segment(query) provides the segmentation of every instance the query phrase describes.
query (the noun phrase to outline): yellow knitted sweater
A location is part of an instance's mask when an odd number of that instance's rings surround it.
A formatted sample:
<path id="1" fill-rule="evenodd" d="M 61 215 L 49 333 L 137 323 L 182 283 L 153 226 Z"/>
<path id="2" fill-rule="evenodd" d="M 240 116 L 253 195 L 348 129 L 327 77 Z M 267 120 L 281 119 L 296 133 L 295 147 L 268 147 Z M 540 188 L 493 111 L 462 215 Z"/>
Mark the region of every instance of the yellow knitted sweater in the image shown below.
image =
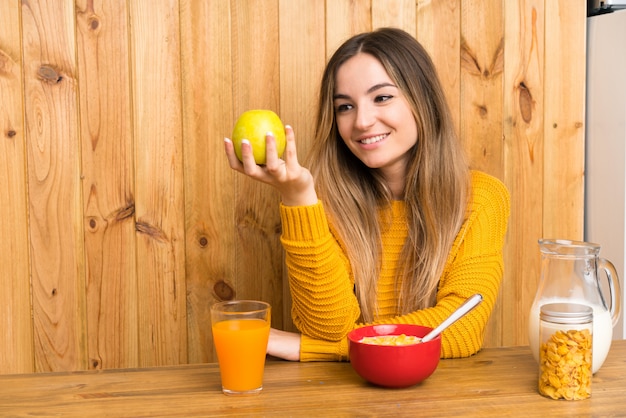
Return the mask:
<path id="1" fill-rule="evenodd" d="M 396 317 L 396 303 L 393 292 L 393 282 L 400 259 L 400 253 L 407 234 L 404 202 L 396 201 L 392 205 L 393 225 L 383 235 L 383 262 L 377 286 L 378 317 L 375 323 L 407 323 L 435 327 L 441 322 L 467 298 L 476 293 L 483 294 L 483 302 L 476 308 L 442 333 L 442 358 L 470 356 L 481 349 L 485 326 L 495 304 L 503 274 L 503 262 L 502 251 L 510 209 L 509 193 L 499 180 L 484 173 L 472 171 L 471 197 L 465 221 L 456 238 L 447 260 L 438 288 L 436 306 Z M 347 333 L 359 325 L 360 309 L 354 290 L 354 282 L 348 260 L 327 222 L 322 202 L 312 206 L 290 207 L 281 205 L 281 218 L 283 229 L 281 240 L 285 250 L 292 301 L 292 318 L 301 335 L 300 361 L 339 361 L 348 359 Z"/>

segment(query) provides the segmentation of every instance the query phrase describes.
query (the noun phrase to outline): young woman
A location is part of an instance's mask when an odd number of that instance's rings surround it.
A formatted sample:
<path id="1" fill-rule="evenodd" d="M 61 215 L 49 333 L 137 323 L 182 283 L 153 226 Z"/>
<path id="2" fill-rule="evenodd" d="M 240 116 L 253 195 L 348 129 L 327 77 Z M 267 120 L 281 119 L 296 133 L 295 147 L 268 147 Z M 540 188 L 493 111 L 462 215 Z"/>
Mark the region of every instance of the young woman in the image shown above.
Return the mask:
<path id="1" fill-rule="evenodd" d="M 385 28 L 354 36 L 339 47 L 329 61 L 322 78 L 314 142 L 305 168 L 298 162 L 293 129 L 286 125 L 287 146 L 282 160 L 278 158 L 273 134 L 267 133 L 267 164 L 256 166 L 249 142 L 242 145 L 243 163 L 236 158 L 231 140 L 225 139 L 225 149 L 231 168 L 276 188 L 281 196 L 282 243 L 285 250 L 292 301 L 292 318 L 300 334 L 272 330 L 267 353 L 284 359 L 305 361 L 348 360 L 347 334 L 356 327 L 372 323 L 410 323 L 435 327 L 472 294 L 482 293 L 483 303 L 442 333 L 442 357 L 461 357 L 475 354 L 482 346 L 484 329 L 496 301 L 503 273 L 502 251 L 509 213 L 509 193 L 500 181 L 488 175 L 468 168 L 434 65 L 423 47 L 410 35 L 398 29 Z"/>

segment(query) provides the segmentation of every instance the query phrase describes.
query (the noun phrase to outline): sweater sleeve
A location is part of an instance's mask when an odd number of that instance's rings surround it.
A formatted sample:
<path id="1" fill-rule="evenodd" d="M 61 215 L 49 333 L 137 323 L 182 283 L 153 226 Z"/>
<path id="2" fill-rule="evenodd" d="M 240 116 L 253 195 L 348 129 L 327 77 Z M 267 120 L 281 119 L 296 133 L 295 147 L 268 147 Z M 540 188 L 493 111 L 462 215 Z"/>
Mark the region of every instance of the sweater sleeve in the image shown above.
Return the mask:
<path id="1" fill-rule="evenodd" d="M 331 232 L 326 218 L 322 203 L 318 201 L 316 205 L 300 207 L 289 207 L 281 205 L 281 220 L 283 228 L 281 239 L 286 255 L 289 283 L 292 299 L 292 320 L 301 333 L 315 339 L 333 342 L 341 341 L 353 327 L 360 315 L 360 311 L 353 290 L 354 284 L 350 274 L 349 263 L 339 244 Z"/>

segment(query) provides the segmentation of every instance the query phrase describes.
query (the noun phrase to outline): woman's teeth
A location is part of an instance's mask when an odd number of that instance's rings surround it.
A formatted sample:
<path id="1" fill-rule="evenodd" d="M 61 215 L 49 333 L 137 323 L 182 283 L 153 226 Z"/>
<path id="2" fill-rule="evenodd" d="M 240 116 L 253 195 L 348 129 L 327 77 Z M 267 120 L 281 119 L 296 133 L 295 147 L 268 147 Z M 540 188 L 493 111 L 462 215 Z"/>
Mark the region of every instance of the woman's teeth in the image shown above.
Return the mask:
<path id="1" fill-rule="evenodd" d="M 380 135 L 373 137 L 369 138 L 359 141 L 360 143 L 365 144 L 372 144 L 380 141 L 386 137 L 388 135 L 386 134 L 382 134 L 384 135 Z"/>

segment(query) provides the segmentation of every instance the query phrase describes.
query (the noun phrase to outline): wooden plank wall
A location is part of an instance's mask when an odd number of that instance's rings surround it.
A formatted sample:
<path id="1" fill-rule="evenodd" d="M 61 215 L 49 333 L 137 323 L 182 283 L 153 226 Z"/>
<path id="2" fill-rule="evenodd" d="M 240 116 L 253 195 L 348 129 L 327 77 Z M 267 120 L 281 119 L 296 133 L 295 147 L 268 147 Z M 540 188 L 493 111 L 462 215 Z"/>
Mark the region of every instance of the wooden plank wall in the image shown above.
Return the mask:
<path id="1" fill-rule="evenodd" d="M 526 318 L 539 277 L 538 237 L 582 238 L 584 162 L 585 3 L 563 0 L 159 0 L 147 2 L 142 0 L 7 0 L 0 3 L 0 373 L 140 367 L 214 361 L 208 311 L 214 301 L 235 298 L 258 298 L 272 303 L 275 327 L 291 329 L 289 293 L 285 283 L 276 192 L 230 171 L 224 157 L 222 139 L 229 135 L 236 116 L 249 108 L 270 108 L 295 128 L 301 156 L 309 150 L 318 82 L 326 59 L 347 36 L 382 26 L 398 26 L 414 34 L 430 51 L 439 69 L 461 138 L 474 166 L 501 178 L 511 190 L 512 212 L 505 250 L 506 271 L 501 296 L 486 336 L 487 346 L 527 344 Z"/>

